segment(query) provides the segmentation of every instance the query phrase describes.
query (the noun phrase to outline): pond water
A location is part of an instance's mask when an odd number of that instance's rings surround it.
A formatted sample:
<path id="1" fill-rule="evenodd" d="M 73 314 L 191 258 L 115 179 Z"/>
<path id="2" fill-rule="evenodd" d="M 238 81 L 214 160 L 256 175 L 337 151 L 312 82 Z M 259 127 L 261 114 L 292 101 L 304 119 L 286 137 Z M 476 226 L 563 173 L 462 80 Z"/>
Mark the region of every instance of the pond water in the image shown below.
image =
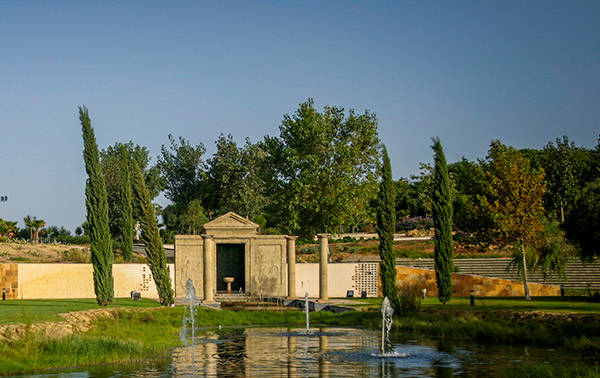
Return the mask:
<path id="1" fill-rule="evenodd" d="M 381 355 L 381 331 L 356 328 L 311 328 L 311 334 L 307 336 L 304 328 L 273 327 L 224 327 L 197 330 L 193 346 L 175 348 L 169 362 L 130 366 L 110 366 L 88 367 L 77 370 L 54 371 L 49 374 L 40 374 L 33 377 L 61 377 L 68 378 L 91 377 L 258 377 L 434 377 L 484 377 L 513 365 L 563 361 L 568 364 L 576 359 L 560 350 L 522 346 L 483 345 L 463 340 L 449 340 L 421 338 L 417 339 L 392 333 L 391 345 L 386 354 Z"/>

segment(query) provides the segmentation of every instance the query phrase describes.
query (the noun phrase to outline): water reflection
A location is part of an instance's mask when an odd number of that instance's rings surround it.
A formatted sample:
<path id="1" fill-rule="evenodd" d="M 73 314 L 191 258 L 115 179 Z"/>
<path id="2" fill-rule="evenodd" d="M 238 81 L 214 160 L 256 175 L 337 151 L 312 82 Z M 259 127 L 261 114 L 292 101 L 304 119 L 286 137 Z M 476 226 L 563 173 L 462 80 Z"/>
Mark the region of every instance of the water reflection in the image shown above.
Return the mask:
<path id="1" fill-rule="evenodd" d="M 461 340 L 414 338 L 393 334 L 393 349 L 381 358 L 381 332 L 351 328 L 312 328 L 310 335 L 306 335 L 305 329 L 285 327 L 271 328 L 249 327 L 227 327 L 220 329 L 198 329 L 195 343 L 174 350 L 170 362 L 120 367 L 105 366 L 34 376 L 39 377 L 66 377 L 70 378 L 89 377 L 99 378 L 118 377 L 287 377 L 436 377 L 477 377 L 488 376 L 500 369 L 516 364 L 542 363 L 552 360 L 567 361 L 571 358 L 562 351 L 530 347 L 481 345 Z"/>

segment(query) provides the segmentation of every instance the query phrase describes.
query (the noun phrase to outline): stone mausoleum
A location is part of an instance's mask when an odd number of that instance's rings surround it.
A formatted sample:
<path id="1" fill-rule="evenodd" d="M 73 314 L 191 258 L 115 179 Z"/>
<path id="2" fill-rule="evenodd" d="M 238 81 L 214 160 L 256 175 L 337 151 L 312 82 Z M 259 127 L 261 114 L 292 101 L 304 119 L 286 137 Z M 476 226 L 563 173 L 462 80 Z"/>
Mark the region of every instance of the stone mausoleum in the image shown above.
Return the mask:
<path id="1" fill-rule="evenodd" d="M 294 269 L 295 261 L 295 237 L 280 235 L 258 235 L 259 225 L 233 212 L 230 212 L 204 225 L 204 235 L 175 235 L 175 297 L 184 297 L 186 280 L 192 279 L 198 297 L 206 303 L 212 302 L 218 292 L 226 292 L 228 288 L 225 278 L 230 282 L 231 292 L 255 295 L 276 296 L 280 297 L 295 296 L 295 287 L 287 287 L 288 282 L 295 283 Z M 287 266 L 288 257 L 292 263 L 289 270 Z"/>

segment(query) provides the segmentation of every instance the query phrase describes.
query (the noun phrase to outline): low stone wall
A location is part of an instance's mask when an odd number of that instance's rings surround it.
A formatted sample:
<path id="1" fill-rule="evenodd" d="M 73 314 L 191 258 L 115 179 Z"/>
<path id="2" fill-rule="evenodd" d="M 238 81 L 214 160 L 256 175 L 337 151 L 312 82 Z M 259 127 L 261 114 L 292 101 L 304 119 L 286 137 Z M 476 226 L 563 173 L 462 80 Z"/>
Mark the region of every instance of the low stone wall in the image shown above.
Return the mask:
<path id="1" fill-rule="evenodd" d="M 14 299 L 18 298 L 18 264 L 0 264 L 0 290 L 5 290 L 6 299 Z"/>
<path id="2" fill-rule="evenodd" d="M 331 298 L 340 297 L 345 297 L 348 290 L 354 290 L 356 295 L 360 295 L 356 286 L 356 280 L 355 275 L 356 267 L 360 264 L 352 263 L 342 263 L 338 264 L 328 264 L 328 293 Z M 301 264 L 296 264 L 296 292 L 299 297 L 303 298 L 307 291 L 310 298 L 319 297 L 319 263 L 303 263 Z"/>
<path id="3" fill-rule="evenodd" d="M 479 276 L 453 273 L 453 287 L 455 296 L 469 296 L 472 289 L 474 292 L 475 296 L 484 297 L 511 296 L 524 296 L 524 288 L 522 282 Z M 435 271 L 432 270 L 397 266 L 397 283 L 400 285 L 407 283 L 415 284 L 427 289 L 427 296 L 437 296 L 438 293 L 436 283 Z M 560 286 L 554 285 L 545 285 L 537 283 L 529 283 L 530 296 L 560 296 Z"/>
<path id="4" fill-rule="evenodd" d="M 5 288 L 7 292 L 7 299 L 77 298 L 94 298 L 92 264 L 28 264 L 0 264 L 0 289 Z M 329 265 L 328 284 L 330 297 L 345 297 L 348 290 L 353 290 L 355 296 L 359 296 L 365 290 L 370 298 L 377 295 L 378 271 L 376 263 L 341 263 Z M 524 296 L 524 291 L 522 282 L 464 274 L 453 274 L 454 296 L 469 296 L 470 290 L 474 290 L 476 296 Z M 116 297 L 128 297 L 133 290 L 140 292 L 145 298 L 159 298 L 149 267 L 144 264 L 113 264 L 114 292 Z M 299 297 L 303 297 L 306 291 L 310 297 L 319 297 L 319 264 L 296 264 L 296 292 Z M 427 290 L 429 296 L 437 296 L 434 270 L 397 266 L 397 281 L 399 285 L 406 283 L 415 283 Z M 560 296 L 560 287 L 556 285 L 544 285 L 536 283 L 529 283 L 531 296 Z M 172 283 L 174 281 L 174 265 L 169 263 Z"/>
<path id="5" fill-rule="evenodd" d="M 0 264 L 0 288 L 7 288 L 11 291 L 9 297 L 7 289 L 7 299 L 82 298 L 95 298 L 93 283 L 93 269 L 91 264 Z M 113 264 L 114 290 L 115 297 L 129 297 L 131 291 L 141 292 L 142 297 L 151 298 L 159 298 L 149 267 L 145 264 Z M 172 283 L 174 278 L 174 264 L 169 264 Z"/>

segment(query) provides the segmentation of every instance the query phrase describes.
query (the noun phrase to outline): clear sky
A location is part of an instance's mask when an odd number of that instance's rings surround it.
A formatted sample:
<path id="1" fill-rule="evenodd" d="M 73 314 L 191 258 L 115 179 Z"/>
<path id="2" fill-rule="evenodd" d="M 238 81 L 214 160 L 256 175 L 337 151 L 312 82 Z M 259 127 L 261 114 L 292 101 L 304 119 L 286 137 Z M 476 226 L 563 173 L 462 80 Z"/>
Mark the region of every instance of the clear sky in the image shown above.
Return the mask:
<path id="1" fill-rule="evenodd" d="M 27 214 L 43 219 L 50 225 L 63 225 L 72 231 L 85 220 L 83 146 L 77 106 L 87 105 L 100 148 L 130 140 L 149 149 L 154 163 L 169 133 L 184 137 L 193 144 L 204 143 L 210 156 L 219 133 L 231 133 L 240 144 L 247 136 L 255 143 L 267 135 L 276 135 L 284 114 L 291 114 L 310 96 L 321 111 L 325 104 L 372 111 L 378 115 L 380 139 L 387 145 L 396 179 L 418 173 L 419 162 L 432 162 L 431 137 L 440 136 L 448 161 L 483 158 L 494 138 L 518 148 L 539 148 L 565 134 L 579 146 L 595 147 L 600 129 L 600 1 L 519 1 L 486 1 L 4 1 L 0 2 L 0 195 L 7 195 L 4 218 L 22 223 Z"/>

